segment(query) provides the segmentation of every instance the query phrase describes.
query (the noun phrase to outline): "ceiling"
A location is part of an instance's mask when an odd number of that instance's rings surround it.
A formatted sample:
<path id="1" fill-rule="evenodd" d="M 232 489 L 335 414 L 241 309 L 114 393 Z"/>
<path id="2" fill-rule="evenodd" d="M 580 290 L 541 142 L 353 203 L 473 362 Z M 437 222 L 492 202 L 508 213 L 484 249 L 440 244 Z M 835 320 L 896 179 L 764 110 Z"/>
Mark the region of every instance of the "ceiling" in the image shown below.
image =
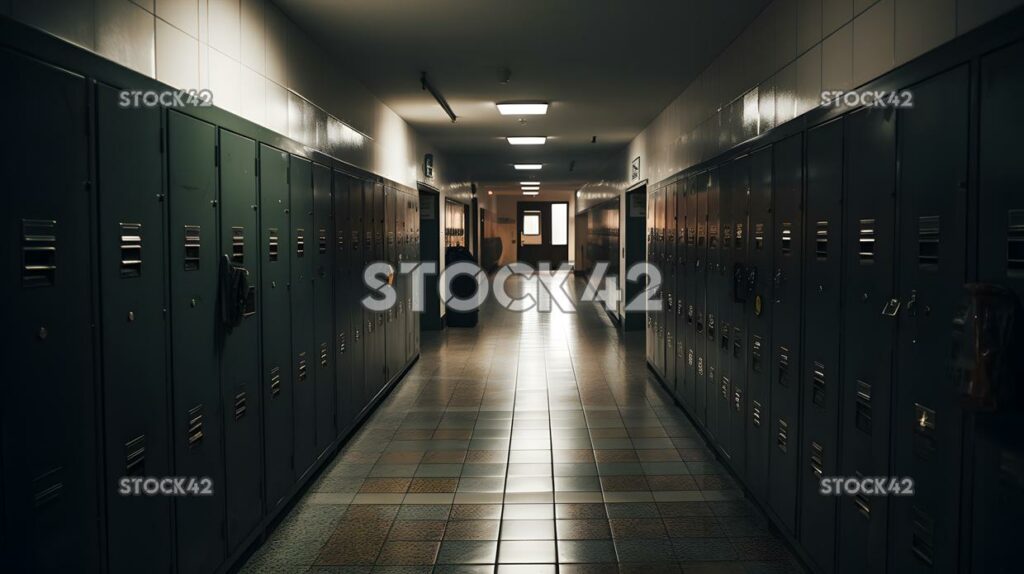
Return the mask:
<path id="1" fill-rule="evenodd" d="M 545 163 L 539 179 L 566 186 L 598 176 L 605 158 L 628 143 L 718 55 L 767 4 L 766 0 L 428 0 L 275 0 L 287 14 L 379 98 L 437 148 L 469 178 L 486 185 L 525 179 L 510 164 L 524 161 Z M 518 118 L 498 114 L 495 102 L 537 99 L 551 104 L 547 115 Z M 419 82 L 423 70 L 459 117 L 454 124 Z M 544 135 L 550 138 L 545 146 L 509 146 L 504 135 Z M 502 84 L 503 70 L 510 71 L 510 81 Z"/>

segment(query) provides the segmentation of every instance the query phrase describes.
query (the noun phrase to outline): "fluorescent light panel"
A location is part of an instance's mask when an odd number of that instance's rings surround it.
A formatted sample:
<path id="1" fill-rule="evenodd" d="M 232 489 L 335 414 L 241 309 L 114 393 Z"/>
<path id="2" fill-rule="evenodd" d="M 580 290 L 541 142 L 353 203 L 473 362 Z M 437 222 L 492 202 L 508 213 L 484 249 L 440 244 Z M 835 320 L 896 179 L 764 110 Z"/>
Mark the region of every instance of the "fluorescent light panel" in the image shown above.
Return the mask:
<path id="1" fill-rule="evenodd" d="M 514 168 L 517 170 L 539 170 L 542 168 L 542 164 L 514 164 Z"/>
<path id="2" fill-rule="evenodd" d="M 535 196 L 539 194 L 539 191 L 522 191 L 523 195 L 530 196 Z"/>
<path id="3" fill-rule="evenodd" d="M 519 181 L 520 185 L 540 185 L 540 181 Z"/>
<path id="4" fill-rule="evenodd" d="M 542 145 L 546 143 L 546 136 L 510 136 L 506 138 L 509 144 L 514 145 Z"/>
<path id="5" fill-rule="evenodd" d="M 535 103 L 498 103 L 497 107 L 501 115 L 546 115 L 549 103 Z"/>

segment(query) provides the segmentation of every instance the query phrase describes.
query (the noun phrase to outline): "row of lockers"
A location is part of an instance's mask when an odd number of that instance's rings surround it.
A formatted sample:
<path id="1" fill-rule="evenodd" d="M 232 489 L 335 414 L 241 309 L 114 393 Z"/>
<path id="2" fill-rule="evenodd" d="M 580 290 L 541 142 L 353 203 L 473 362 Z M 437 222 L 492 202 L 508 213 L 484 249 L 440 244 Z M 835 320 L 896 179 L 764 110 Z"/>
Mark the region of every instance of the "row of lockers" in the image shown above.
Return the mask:
<path id="1" fill-rule="evenodd" d="M 977 77 L 967 63 L 910 86 L 915 106 L 907 109 L 858 109 L 760 147 L 714 161 L 711 166 L 661 184 L 649 194 L 648 208 L 648 261 L 661 269 L 663 311 L 647 313 L 647 361 L 708 437 L 724 461 L 819 572 L 956 572 L 969 562 L 966 553 L 972 523 L 1011 528 L 1011 509 L 980 503 L 964 512 L 965 419 L 953 364 L 967 282 L 1002 284 L 1024 295 L 1024 174 L 1019 139 L 1009 121 L 1024 83 L 1024 48 L 1019 44 L 982 57 Z M 818 492 L 821 477 L 910 477 L 914 482 L 914 496 L 827 496 Z M 992 500 L 1020 504 L 1020 480 L 998 479 L 980 466 L 971 472 L 996 493 Z M 994 571 L 1010 564 L 975 555 L 975 571 Z M 978 134 L 972 135 L 972 112 L 977 114 Z M 981 84 L 980 97 L 971 94 L 975 80 Z"/>
<path id="2" fill-rule="evenodd" d="M 351 175 L 330 158 L 304 158 L 215 124 L 216 112 L 119 107 L 116 88 L 6 50 L 0 50 L 0 76 L 18 79 L 3 91 L 0 113 L 9 132 L 0 170 L 5 180 L 4 298 L 8 311 L 2 415 L 3 517 L 0 560 L 8 571 L 206 573 L 224 570 L 262 533 L 419 352 L 419 326 L 406 280 L 397 276 L 398 306 L 381 313 L 362 307 L 364 264 L 373 261 L 399 262 L 419 259 L 419 202 L 414 194 L 370 176 Z M 212 494 L 203 496 L 126 496 L 122 478 L 207 477 Z"/>

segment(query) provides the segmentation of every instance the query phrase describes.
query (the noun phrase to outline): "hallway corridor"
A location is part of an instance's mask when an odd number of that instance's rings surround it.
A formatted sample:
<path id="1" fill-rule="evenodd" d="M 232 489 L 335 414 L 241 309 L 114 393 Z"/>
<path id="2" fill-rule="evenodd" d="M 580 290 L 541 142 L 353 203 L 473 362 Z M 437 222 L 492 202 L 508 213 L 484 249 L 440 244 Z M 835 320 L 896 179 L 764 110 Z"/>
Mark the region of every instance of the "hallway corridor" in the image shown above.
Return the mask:
<path id="1" fill-rule="evenodd" d="M 525 572 L 534 573 L 683 572 L 800 572 L 801 567 L 718 462 L 687 418 L 644 366 L 643 332 L 620 335 L 600 307 L 581 302 L 576 313 L 515 313 L 502 310 L 492 299 L 482 311 L 478 328 L 424 333 L 421 358 L 243 568 L 241 572 L 442 573 Z"/>

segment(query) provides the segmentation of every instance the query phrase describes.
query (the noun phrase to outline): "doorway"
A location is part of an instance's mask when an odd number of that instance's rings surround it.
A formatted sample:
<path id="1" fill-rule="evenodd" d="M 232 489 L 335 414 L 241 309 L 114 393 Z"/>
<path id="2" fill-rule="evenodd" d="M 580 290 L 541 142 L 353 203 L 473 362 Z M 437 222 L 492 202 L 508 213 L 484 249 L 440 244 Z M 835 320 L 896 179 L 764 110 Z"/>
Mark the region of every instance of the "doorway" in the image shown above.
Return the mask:
<path id="1" fill-rule="evenodd" d="M 568 245 L 568 202 L 517 202 L 517 226 L 518 260 L 537 267 L 540 261 L 549 261 L 554 268 L 569 260 Z"/>
<path id="2" fill-rule="evenodd" d="M 623 249 L 624 263 L 624 271 L 628 271 L 634 264 L 646 261 L 646 239 L 647 195 L 646 185 L 643 185 L 627 193 L 625 200 L 625 244 Z M 624 330 L 638 330 L 645 327 L 645 316 L 641 313 L 627 313 L 621 312 L 621 320 Z M 643 291 L 646 285 L 636 282 L 625 281 L 624 302 L 631 301 Z M 625 303 L 620 300 L 620 306 L 624 307 Z"/>

